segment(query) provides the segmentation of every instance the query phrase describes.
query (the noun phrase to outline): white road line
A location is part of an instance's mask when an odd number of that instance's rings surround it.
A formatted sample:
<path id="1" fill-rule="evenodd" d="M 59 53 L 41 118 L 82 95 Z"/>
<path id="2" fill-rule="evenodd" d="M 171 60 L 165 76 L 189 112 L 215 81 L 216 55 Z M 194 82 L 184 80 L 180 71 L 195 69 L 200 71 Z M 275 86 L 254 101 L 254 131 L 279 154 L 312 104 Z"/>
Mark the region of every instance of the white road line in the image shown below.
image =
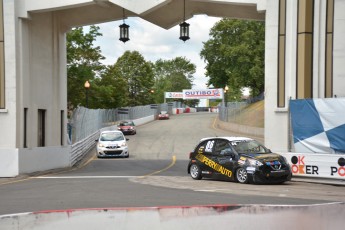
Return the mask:
<path id="1" fill-rule="evenodd" d="M 39 177 L 32 177 L 33 179 L 37 178 L 38 179 L 94 179 L 98 178 L 102 179 L 111 178 L 135 178 L 140 176 L 41 176 Z"/>
<path id="2" fill-rule="evenodd" d="M 206 190 L 195 190 L 193 191 L 200 192 L 217 192 L 217 190 L 208 190 L 204 189 Z"/>

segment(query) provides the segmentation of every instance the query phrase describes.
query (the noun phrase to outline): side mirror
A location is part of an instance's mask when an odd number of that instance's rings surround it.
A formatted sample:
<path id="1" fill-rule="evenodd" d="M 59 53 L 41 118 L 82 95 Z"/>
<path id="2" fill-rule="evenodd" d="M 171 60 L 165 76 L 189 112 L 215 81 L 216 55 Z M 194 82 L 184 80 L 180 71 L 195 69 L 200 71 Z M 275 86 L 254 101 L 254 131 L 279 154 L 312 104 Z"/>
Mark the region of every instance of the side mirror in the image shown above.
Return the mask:
<path id="1" fill-rule="evenodd" d="M 94 141 L 97 142 L 98 142 L 98 140 L 98 139 Z"/>
<path id="2" fill-rule="evenodd" d="M 129 141 L 131 139 L 126 138 L 126 141 Z"/>

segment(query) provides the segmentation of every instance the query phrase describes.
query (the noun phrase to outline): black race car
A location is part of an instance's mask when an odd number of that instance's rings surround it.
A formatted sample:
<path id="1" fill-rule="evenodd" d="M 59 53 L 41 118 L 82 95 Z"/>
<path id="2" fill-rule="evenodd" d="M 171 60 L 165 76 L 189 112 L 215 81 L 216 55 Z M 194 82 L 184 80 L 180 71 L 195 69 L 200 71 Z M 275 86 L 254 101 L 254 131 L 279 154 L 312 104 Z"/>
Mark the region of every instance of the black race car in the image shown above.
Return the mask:
<path id="1" fill-rule="evenodd" d="M 285 157 L 272 152 L 254 139 L 243 137 L 211 137 L 201 139 L 199 143 L 190 154 L 190 161 L 188 165 L 188 172 L 192 178 L 198 180 L 203 178 L 201 177 L 210 178 L 228 179 L 232 181 L 236 181 L 242 183 L 282 183 L 286 181 L 290 181 L 292 176 L 292 171 Z"/>

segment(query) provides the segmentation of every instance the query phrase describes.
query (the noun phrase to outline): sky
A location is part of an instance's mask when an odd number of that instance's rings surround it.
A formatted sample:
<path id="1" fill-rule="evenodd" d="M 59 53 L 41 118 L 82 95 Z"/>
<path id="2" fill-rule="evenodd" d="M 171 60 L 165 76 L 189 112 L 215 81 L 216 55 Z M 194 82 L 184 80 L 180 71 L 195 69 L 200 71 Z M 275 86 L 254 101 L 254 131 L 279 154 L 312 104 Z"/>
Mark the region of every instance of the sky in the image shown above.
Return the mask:
<path id="1" fill-rule="evenodd" d="M 103 36 L 97 38 L 95 45 L 100 47 L 102 51 L 102 54 L 106 59 L 102 62 L 107 65 L 114 64 L 123 53 L 128 50 L 133 51 L 137 51 L 148 61 L 154 62 L 159 59 L 170 60 L 179 57 L 184 57 L 192 63 L 196 65 L 196 73 L 194 74 L 193 89 L 205 89 L 208 78 L 205 77 L 205 71 L 206 64 L 203 59 L 200 58 L 200 52 L 203 47 L 203 42 L 206 42 L 209 38 L 209 31 L 220 18 L 210 17 L 203 15 L 198 15 L 186 21 L 186 22 L 190 24 L 190 39 L 185 42 L 179 39 L 179 25 L 167 30 L 139 18 L 129 18 L 125 20 L 125 23 L 130 26 L 129 31 L 129 36 L 130 40 L 125 43 L 119 41 L 119 25 L 123 23 L 123 21 L 118 21 L 99 24 L 98 25 Z"/>

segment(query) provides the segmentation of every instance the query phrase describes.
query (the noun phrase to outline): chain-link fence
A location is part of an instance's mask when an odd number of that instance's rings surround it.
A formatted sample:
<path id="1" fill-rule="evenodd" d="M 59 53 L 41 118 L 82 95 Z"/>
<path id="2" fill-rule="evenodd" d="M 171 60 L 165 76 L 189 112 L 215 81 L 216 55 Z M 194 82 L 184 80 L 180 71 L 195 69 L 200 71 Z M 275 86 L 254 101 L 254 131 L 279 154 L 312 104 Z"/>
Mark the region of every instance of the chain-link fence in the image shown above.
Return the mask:
<path id="1" fill-rule="evenodd" d="M 219 118 L 221 121 L 230 122 L 230 120 L 239 119 L 240 119 L 242 109 L 249 104 L 246 102 L 229 102 L 225 104 L 227 105 L 225 106 L 219 106 Z"/>
<path id="2" fill-rule="evenodd" d="M 122 120 L 134 120 L 154 115 L 155 117 L 161 111 L 168 111 L 171 115 L 173 108 L 179 108 L 184 105 L 179 102 L 171 102 L 169 103 L 159 104 L 155 104 L 143 106 L 129 107 L 113 109 L 88 109 L 83 107 L 79 107 L 74 110 L 71 118 L 68 124 L 68 133 L 69 143 L 73 144 L 77 142 L 86 138 L 102 128 L 114 125 L 118 122 Z"/>

